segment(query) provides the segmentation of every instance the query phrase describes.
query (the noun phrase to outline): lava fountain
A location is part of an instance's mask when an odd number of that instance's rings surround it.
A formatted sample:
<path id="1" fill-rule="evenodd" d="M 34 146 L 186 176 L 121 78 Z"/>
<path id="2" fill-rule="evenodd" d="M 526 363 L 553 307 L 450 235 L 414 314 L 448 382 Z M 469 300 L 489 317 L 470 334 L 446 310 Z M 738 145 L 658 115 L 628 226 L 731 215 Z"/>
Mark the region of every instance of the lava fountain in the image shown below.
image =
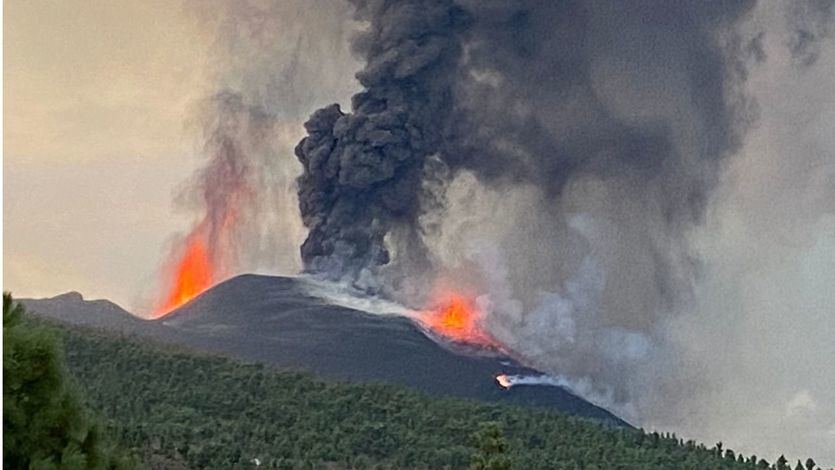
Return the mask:
<path id="1" fill-rule="evenodd" d="M 216 283 L 242 270 L 240 255 L 241 247 L 247 244 L 246 235 L 252 231 L 253 221 L 258 221 L 259 193 L 266 193 L 260 184 L 259 172 L 264 170 L 263 161 L 273 154 L 269 137 L 274 129 L 272 117 L 258 108 L 247 106 L 240 95 L 230 92 L 221 92 L 209 100 L 205 115 L 205 141 L 203 152 L 208 158 L 207 164 L 196 173 L 185 195 L 200 216 L 189 232 L 174 245 L 170 254 L 163 262 L 163 289 L 153 307 L 152 318 L 159 318 L 186 303 Z"/>
<path id="2" fill-rule="evenodd" d="M 208 213 L 174 249 L 166 262 L 165 276 L 163 294 L 157 303 L 152 316 L 158 318 L 183 305 L 216 283 L 234 274 L 236 265 L 235 258 L 236 254 L 235 243 L 238 229 L 237 216 L 242 211 L 241 202 L 246 199 L 238 196 L 245 193 L 245 185 L 235 189 L 242 192 L 229 194 L 226 198 L 218 198 L 218 202 Z"/>
<path id="3" fill-rule="evenodd" d="M 434 303 L 435 307 L 421 313 L 419 319 L 421 323 L 435 333 L 452 342 L 470 344 L 488 347 L 498 347 L 498 343 L 482 328 L 481 322 L 484 315 L 473 300 L 459 293 L 444 293 Z"/>
<path id="4" fill-rule="evenodd" d="M 168 285 L 167 293 L 163 296 L 162 301 L 157 307 L 154 313 L 155 317 L 162 316 L 187 302 L 205 290 L 213 284 L 215 275 L 211 258 L 205 237 L 200 230 L 196 230 L 184 240 L 183 252 L 173 267 L 172 277 Z"/>

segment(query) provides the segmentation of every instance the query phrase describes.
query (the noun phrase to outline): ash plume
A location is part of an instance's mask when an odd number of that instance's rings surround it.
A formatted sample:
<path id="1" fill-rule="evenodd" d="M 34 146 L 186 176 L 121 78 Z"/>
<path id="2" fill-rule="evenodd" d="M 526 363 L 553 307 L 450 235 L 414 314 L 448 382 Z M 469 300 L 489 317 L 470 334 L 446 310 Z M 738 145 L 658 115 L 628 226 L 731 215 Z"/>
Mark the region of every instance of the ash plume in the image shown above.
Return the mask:
<path id="1" fill-rule="evenodd" d="M 750 11 L 753 1 L 724 2 L 707 9 L 691 2 L 525 2 L 416 0 L 355 2 L 358 19 L 368 22 L 368 31 L 354 42 L 367 63 L 357 76 L 365 90 L 354 96 L 351 114 L 334 105 L 316 111 L 305 125 L 308 135 L 295 150 L 305 169 L 298 181 L 301 217 L 309 232 L 301 251 L 305 270 L 375 288 L 406 302 L 420 304 L 421 281 L 450 272 L 467 272 L 494 307 L 488 327 L 509 346 L 536 361 L 580 373 L 601 369 L 622 370 L 616 360 L 591 353 L 602 343 L 643 345 L 654 324 L 681 301 L 697 268 L 687 249 L 683 234 L 700 221 L 723 160 L 736 149 L 753 112 L 739 88 L 745 76 L 748 46 L 733 28 Z M 547 304 L 557 299 L 569 316 L 563 324 L 575 324 L 574 343 L 554 339 L 554 307 Z M 602 324 L 614 337 L 601 338 L 592 325 Z M 595 282 L 571 280 L 586 272 Z M 469 228 L 469 237 L 455 232 Z"/>
<path id="2" fill-rule="evenodd" d="M 405 229 L 412 243 L 408 247 L 414 260 L 423 255 L 417 224 L 421 209 L 422 179 L 428 158 L 441 150 L 445 124 L 452 111 L 451 83 L 462 52 L 462 44 L 456 36 L 467 22 L 464 12 L 450 1 L 356 2 L 358 19 L 370 21 L 369 30 L 356 41 L 355 48 L 365 57 L 366 65 L 356 76 L 365 90 L 352 97 L 352 113 L 345 114 L 337 104 L 318 110 L 304 125 L 309 134 L 296 147 L 296 154 L 305 169 L 298 181 L 299 205 L 303 222 L 310 231 L 300 250 L 306 270 L 355 281 L 374 274 L 376 268 L 392 261 L 384 239 L 397 228 Z"/>
<path id="3" fill-rule="evenodd" d="M 774 5 L 749 1 L 711 2 L 668 1 L 616 2 L 594 1 L 378 1 L 352 1 L 367 29 L 353 44 L 366 64 L 357 76 L 364 90 L 355 96 L 350 113 L 334 105 L 316 111 L 305 126 L 309 134 L 295 149 L 305 171 L 298 180 L 299 208 L 309 234 L 301 248 L 304 269 L 330 279 L 341 279 L 416 307 L 425 305 L 425 294 L 438 279 L 465 285 L 487 313 L 484 327 L 510 350 L 547 373 L 576 381 L 636 423 L 675 424 L 723 389 L 699 343 L 753 344 L 732 333 L 737 324 L 736 303 L 705 302 L 705 297 L 728 298 L 717 279 L 734 279 L 727 260 L 736 260 L 746 241 L 738 239 L 726 246 L 704 235 L 703 228 L 726 220 L 728 185 L 769 179 L 748 172 L 728 183 L 738 153 L 751 152 L 745 145 L 763 112 L 758 101 L 773 107 L 775 97 L 749 81 L 768 67 L 816 70 L 831 44 L 831 1 L 813 1 Z M 831 178 L 812 169 L 832 166 L 821 161 L 801 170 L 790 159 L 797 152 L 787 149 L 774 174 L 794 175 L 780 198 L 751 204 L 761 233 L 767 233 L 774 214 L 764 207 L 791 207 L 794 218 L 807 213 L 800 226 L 831 212 Z M 730 355 L 720 377 L 728 380 L 737 361 Z M 691 429 L 714 429 L 705 423 L 690 423 Z M 749 374 L 767 366 L 749 364 Z M 757 243 L 764 254 L 771 251 L 767 243 Z M 787 84 L 799 79 L 786 71 Z M 744 266 L 761 267 L 747 257 Z M 802 186 L 811 195 L 799 200 Z"/>
<path id="4" fill-rule="evenodd" d="M 484 329 L 525 362 L 604 402 L 635 423 L 683 430 L 709 441 L 733 430 L 739 442 L 789 443 L 780 423 L 792 423 L 792 445 L 806 453 L 807 442 L 825 450 L 832 416 L 833 373 L 808 368 L 822 363 L 814 354 L 831 354 L 832 325 L 822 320 L 824 287 L 800 301 L 785 290 L 811 291 L 804 281 L 828 270 L 833 208 L 831 82 L 833 59 L 831 0 L 790 2 L 590 1 L 407 0 L 293 1 L 250 0 L 245 2 L 193 2 L 216 36 L 218 69 L 208 96 L 237 96 L 239 122 L 263 124 L 229 128 L 234 142 L 263 142 L 243 187 L 255 187 L 256 210 L 235 236 L 236 270 L 268 269 L 286 273 L 301 269 L 330 280 L 342 280 L 414 308 L 423 308 L 435 283 L 473 293 L 484 314 Z M 780 364 L 781 379 L 771 372 L 780 359 L 797 355 L 810 367 Z M 793 328 L 804 332 L 788 345 L 780 333 Z M 804 260 L 794 275 L 782 269 L 794 259 Z M 206 207 L 199 189 L 192 192 L 196 208 Z M 801 403 L 781 416 L 783 402 Z M 306 137 L 297 124 L 319 107 L 305 125 Z M 767 383 L 774 396 L 764 396 L 758 384 Z M 770 430 L 770 435 L 752 437 L 751 429 Z M 355 94 L 349 105 L 328 105 Z"/>
<path id="5" fill-rule="evenodd" d="M 305 235 L 304 228 L 298 218 L 298 203 L 295 192 L 295 178 L 301 170 L 293 155 L 293 148 L 301 136 L 298 124 L 309 111 L 334 96 L 345 96 L 357 89 L 356 81 L 342 71 L 355 70 L 358 66 L 350 50 L 349 38 L 355 28 L 350 16 L 350 6 L 339 0 L 246 0 L 238 2 L 212 1 L 190 2 L 189 7 L 199 18 L 216 43 L 211 81 L 216 89 L 227 90 L 240 96 L 242 103 L 254 113 L 266 116 L 273 128 L 264 135 L 252 135 L 253 140 L 264 140 L 258 155 L 253 157 L 258 167 L 254 173 L 257 180 L 257 217 L 240 228 L 248 240 L 239 249 L 242 257 L 235 272 L 265 271 L 274 273 L 295 274 L 300 268 L 298 248 Z M 320 34 L 324 29 L 330 34 Z M 241 136 L 244 141 L 250 136 Z"/>

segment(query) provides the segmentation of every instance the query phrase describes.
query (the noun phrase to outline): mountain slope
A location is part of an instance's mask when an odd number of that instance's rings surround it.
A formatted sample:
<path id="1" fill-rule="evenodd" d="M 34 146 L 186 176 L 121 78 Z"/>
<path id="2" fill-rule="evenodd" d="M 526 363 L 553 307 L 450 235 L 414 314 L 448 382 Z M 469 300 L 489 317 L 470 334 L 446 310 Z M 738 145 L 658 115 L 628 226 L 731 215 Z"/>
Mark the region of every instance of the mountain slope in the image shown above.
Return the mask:
<path id="1" fill-rule="evenodd" d="M 26 307 L 28 311 L 35 312 L 41 316 L 72 324 L 96 327 L 112 331 L 131 332 L 141 328 L 145 322 L 112 302 L 103 299 L 95 300 L 85 300 L 80 293 L 72 291 L 51 298 L 37 299 L 16 299 Z"/>
<path id="2" fill-rule="evenodd" d="M 474 453 L 478 452 L 472 435 L 486 422 L 496 422 L 506 442 L 505 454 L 516 469 L 730 469 L 771 468 L 721 449 L 708 449 L 693 442 L 624 427 L 601 426 L 594 422 L 545 410 L 457 399 L 441 399 L 392 385 L 351 384 L 313 379 L 308 375 L 272 371 L 260 365 L 247 365 L 227 359 L 174 351 L 148 342 L 70 328 L 61 328 L 69 369 L 86 390 L 92 406 L 110 425 L 109 434 L 140 455 L 148 468 L 194 468 L 209 469 L 252 468 L 256 458 L 263 468 L 468 469 Z"/>
<path id="3" fill-rule="evenodd" d="M 518 385 L 508 389 L 501 388 L 494 379 L 497 374 L 519 375 L 538 374 L 533 370 L 522 366 L 511 358 L 492 355 L 468 354 L 440 345 L 426 336 L 411 320 L 397 316 L 375 315 L 331 304 L 310 294 L 305 280 L 295 278 L 243 275 L 217 285 L 160 320 L 148 321 L 124 318 L 124 314 L 114 310 L 110 313 L 119 320 L 110 319 L 103 310 L 81 313 L 80 304 L 98 308 L 98 304 L 81 304 L 60 298 L 58 303 L 45 308 L 46 302 L 22 301 L 34 311 L 62 321 L 141 335 L 239 359 L 264 363 L 283 369 L 309 371 L 323 377 L 368 382 L 384 382 L 405 385 L 431 394 L 519 404 L 551 407 L 567 413 L 594 418 L 616 425 L 626 424 L 607 411 L 591 404 L 560 387 Z M 60 314 L 61 306 L 73 307 L 65 317 Z"/>

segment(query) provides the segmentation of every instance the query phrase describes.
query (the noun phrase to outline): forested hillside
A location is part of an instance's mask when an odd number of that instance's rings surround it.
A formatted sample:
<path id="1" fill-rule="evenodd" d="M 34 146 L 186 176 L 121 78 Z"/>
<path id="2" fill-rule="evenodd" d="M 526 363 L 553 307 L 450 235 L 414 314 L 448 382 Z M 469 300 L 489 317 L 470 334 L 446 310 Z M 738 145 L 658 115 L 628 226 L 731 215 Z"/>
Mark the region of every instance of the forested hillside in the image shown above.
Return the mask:
<path id="1" fill-rule="evenodd" d="M 757 457 L 737 455 L 719 445 L 712 448 L 653 433 L 605 427 L 593 422 L 542 410 L 430 397 L 407 389 L 386 385 L 364 385 L 325 382 L 303 374 L 272 371 L 262 366 L 235 362 L 89 331 L 57 327 L 65 343 L 68 366 L 86 392 L 89 404 L 106 418 L 110 432 L 126 447 L 132 449 L 149 467 L 168 468 L 468 468 L 567 469 L 714 469 L 795 468 L 782 460 L 771 465 Z M 800 467 L 815 466 L 811 460 Z"/>
<path id="2" fill-rule="evenodd" d="M 27 321 L 25 309 L 13 301 L 9 294 L 3 295 L 3 469 L 55 469 L 81 470 L 86 469 L 133 469 L 134 463 L 130 458 L 108 444 L 107 439 L 102 439 L 100 422 L 86 409 L 75 385 L 68 377 L 59 343 L 51 329 Z"/>

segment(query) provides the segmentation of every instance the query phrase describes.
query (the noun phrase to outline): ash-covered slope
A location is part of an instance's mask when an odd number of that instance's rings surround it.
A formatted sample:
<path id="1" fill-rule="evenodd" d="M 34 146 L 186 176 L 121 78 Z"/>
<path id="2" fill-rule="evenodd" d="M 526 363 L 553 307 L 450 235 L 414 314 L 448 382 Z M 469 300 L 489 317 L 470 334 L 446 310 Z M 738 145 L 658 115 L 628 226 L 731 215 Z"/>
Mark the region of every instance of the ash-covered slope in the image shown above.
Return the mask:
<path id="1" fill-rule="evenodd" d="M 615 416 L 559 387 L 518 385 L 506 390 L 500 387 L 494 379 L 497 374 L 538 374 L 506 357 L 468 353 L 441 346 L 426 336 L 409 318 L 371 314 L 331 304 L 310 294 L 305 279 L 251 275 L 242 275 L 219 284 L 160 320 L 146 321 L 131 319 L 129 331 L 198 349 L 250 361 L 262 362 L 282 368 L 305 370 L 324 377 L 362 381 L 376 381 L 406 385 L 432 394 L 555 408 L 571 414 L 600 419 L 611 424 L 625 424 Z M 70 315 L 60 316 L 59 307 L 44 308 L 50 300 L 34 301 L 23 300 L 35 312 L 70 323 L 124 331 L 124 321 L 112 322 L 99 313 L 84 316 L 74 309 Z M 121 319 L 124 315 L 114 310 L 113 315 Z"/>
<path id="2" fill-rule="evenodd" d="M 113 302 L 104 299 L 92 300 L 85 300 L 80 293 L 72 291 L 51 298 L 35 299 L 18 299 L 28 310 L 41 316 L 71 324 L 95 327 L 107 330 L 129 333 L 142 328 L 147 322 L 134 316 Z"/>

